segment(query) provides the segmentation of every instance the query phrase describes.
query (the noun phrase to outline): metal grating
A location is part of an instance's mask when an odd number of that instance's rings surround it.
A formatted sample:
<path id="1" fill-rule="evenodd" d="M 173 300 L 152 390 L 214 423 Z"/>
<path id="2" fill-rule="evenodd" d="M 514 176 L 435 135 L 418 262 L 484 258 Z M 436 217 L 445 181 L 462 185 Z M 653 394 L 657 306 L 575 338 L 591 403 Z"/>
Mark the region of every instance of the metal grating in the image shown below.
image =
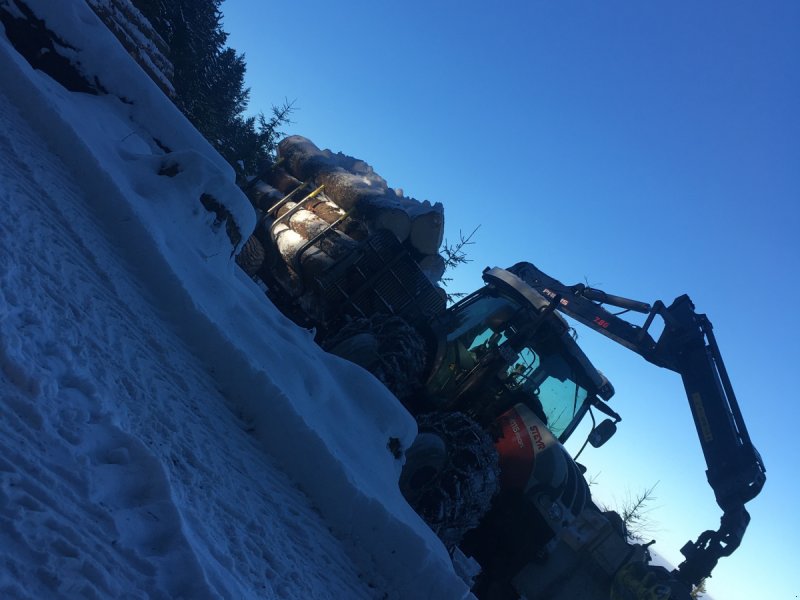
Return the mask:
<path id="1" fill-rule="evenodd" d="M 317 279 L 316 283 L 329 306 L 344 306 L 344 315 L 357 316 L 370 316 L 377 313 L 399 315 L 411 322 L 426 321 L 445 310 L 445 301 L 441 294 L 422 272 L 416 263 L 391 232 L 382 229 L 367 240 L 349 257 Z"/>

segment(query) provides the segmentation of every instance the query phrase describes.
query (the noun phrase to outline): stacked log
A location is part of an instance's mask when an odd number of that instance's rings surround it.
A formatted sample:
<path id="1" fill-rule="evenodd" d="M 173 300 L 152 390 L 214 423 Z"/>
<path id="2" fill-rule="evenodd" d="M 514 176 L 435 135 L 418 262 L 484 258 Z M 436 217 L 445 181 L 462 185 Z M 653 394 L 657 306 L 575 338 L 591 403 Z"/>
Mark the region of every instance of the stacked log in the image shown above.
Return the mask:
<path id="1" fill-rule="evenodd" d="M 444 218 L 442 205 L 406 197 L 400 189 L 394 189 L 364 161 L 342 154 L 320 149 L 305 137 L 291 136 L 279 143 L 279 162 L 248 185 L 246 190 L 255 207 L 265 212 L 270 234 L 284 260 L 291 265 L 299 265 L 303 276 L 315 276 L 353 249 L 355 245 L 380 229 L 387 229 L 406 247 L 432 282 L 437 283 L 443 275 L 445 262 L 438 252 L 443 240 Z M 308 240 L 313 240 L 313 246 L 308 248 Z M 302 256 L 296 258 L 302 247 Z M 296 202 L 303 202 L 298 209 Z"/>
<path id="2" fill-rule="evenodd" d="M 335 259 L 317 247 L 311 246 L 306 251 L 301 252 L 307 241 L 302 235 L 294 231 L 287 225 L 278 223 L 271 231 L 277 248 L 286 262 L 295 268 L 299 266 L 303 274 L 309 277 L 319 276 L 336 263 Z"/>
<path id="3" fill-rule="evenodd" d="M 255 208 L 265 212 L 272 206 L 281 200 L 286 195 L 260 179 L 254 182 L 248 190 L 248 195 Z"/>
<path id="4" fill-rule="evenodd" d="M 302 185 L 302 182 L 288 174 L 283 168 L 277 166 L 268 168 L 257 181 L 263 182 L 276 189 L 285 195 Z"/>
<path id="5" fill-rule="evenodd" d="M 87 0 L 88 4 L 142 68 L 167 96 L 174 98 L 175 90 L 172 81 L 174 77 L 174 67 L 168 58 L 169 52 L 168 44 L 164 40 L 155 30 L 150 22 L 134 5 L 130 0 Z"/>
<path id="6" fill-rule="evenodd" d="M 347 255 L 357 247 L 357 243 L 344 233 L 331 227 L 329 223 L 310 210 L 299 208 L 297 204 L 290 202 L 283 205 L 277 212 L 277 226 L 284 225 L 306 240 L 316 240 L 314 247 L 321 251 L 334 260 L 340 259 Z M 282 221 L 283 216 L 287 218 Z M 296 257 L 287 257 L 291 259 Z"/>

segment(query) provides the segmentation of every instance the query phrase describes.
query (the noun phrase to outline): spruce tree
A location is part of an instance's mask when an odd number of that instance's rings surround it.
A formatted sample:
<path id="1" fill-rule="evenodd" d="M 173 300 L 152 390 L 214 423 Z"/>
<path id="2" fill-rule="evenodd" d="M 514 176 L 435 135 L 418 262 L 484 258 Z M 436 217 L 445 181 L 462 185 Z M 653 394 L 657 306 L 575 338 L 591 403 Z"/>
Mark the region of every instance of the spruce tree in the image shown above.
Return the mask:
<path id="1" fill-rule="evenodd" d="M 227 34 L 222 27 L 221 0 L 133 0 L 134 4 L 150 21 L 169 47 L 168 57 L 174 68 L 175 103 L 193 124 L 234 168 L 240 183 L 263 167 L 264 162 L 273 159 L 280 126 L 287 123 L 292 109 L 291 102 L 272 109 L 272 118 L 243 116 L 249 101 L 249 91 L 244 84 L 246 65 L 243 55 L 226 46 Z"/>

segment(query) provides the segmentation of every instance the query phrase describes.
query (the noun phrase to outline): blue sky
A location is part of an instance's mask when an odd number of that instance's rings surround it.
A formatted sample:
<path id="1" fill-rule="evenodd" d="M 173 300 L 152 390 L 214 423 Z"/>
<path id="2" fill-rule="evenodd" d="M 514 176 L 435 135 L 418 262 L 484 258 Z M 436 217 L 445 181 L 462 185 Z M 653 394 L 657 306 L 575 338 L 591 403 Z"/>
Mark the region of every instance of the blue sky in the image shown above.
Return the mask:
<path id="1" fill-rule="evenodd" d="M 707 588 L 717 600 L 798 598 L 800 587 L 793 572 L 800 521 L 796 513 L 798 449 L 794 438 L 800 413 L 797 401 L 797 318 L 800 199 L 800 5 L 796 2 L 471 2 L 248 2 L 228 0 L 222 7 L 231 46 L 246 54 L 252 110 L 264 110 L 287 99 L 297 101 L 291 133 L 306 135 L 318 144 L 365 159 L 393 185 L 416 197 L 444 203 L 448 239 L 480 225 L 468 264 L 454 272 L 453 290 L 478 288 L 482 268 L 528 260 L 566 283 L 587 282 L 610 292 L 647 301 L 688 293 L 712 321 L 753 439 L 765 459 L 769 478 L 763 494 L 747 506 L 753 518 L 741 548 L 718 566 Z M 624 416 L 618 435 L 606 446 L 581 457 L 598 480 L 595 494 L 611 505 L 658 482 L 653 520 L 658 551 L 678 562 L 678 548 L 705 529 L 718 527 L 720 512 L 705 481 L 703 461 L 679 376 L 656 368 L 591 332 L 581 332 L 580 344 L 617 387 L 614 408 Z"/>

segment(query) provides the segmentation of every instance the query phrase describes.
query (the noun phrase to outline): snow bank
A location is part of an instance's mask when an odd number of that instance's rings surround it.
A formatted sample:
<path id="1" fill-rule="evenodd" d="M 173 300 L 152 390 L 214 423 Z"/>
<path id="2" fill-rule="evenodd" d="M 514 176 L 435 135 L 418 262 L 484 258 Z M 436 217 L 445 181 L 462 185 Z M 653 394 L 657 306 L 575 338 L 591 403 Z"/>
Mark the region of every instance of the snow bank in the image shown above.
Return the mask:
<path id="1" fill-rule="evenodd" d="M 174 74 L 174 67 L 164 54 L 169 51 L 166 43 L 155 30 L 152 25 L 136 7 L 128 0 L 88 0 L 88 3 L 120 41 L 125 48 L 168 95 L 174 96 L 175 92 L 171 79 Z"/>
<path id="2" fill-rule="evenodd" d="M 401 466 L 386 446 L 395 437 L 407 448 L 416 433 L 415 423 L 393 396 L 361 369 L 321 351 L 313 342 L 313 334 L 296 327 L 269 304 L 261 290 L 234 266 L 233 254 L 253 229 L 254 215 L 246 199 L 233 184 L 233 172 L 121 48 L 88 7 L 81 0 L 25 0 L 38 17 L 70 45 L 83 73 L 100 82 L 110 94 L 97 96 L 69 92 L 42 73 L 33 71 L 4 38 L 0 36 L 0 81 L 15 83 L 3 90 L 78 179 L 86 193 L 87 207 L 149 292 L 157 309 L 179 332 L 193 353 L 207 364 L 228 401 L 252 422 L 263 449 L 278 460 L 313 500 L 363 570 L 374 573 L 394 598 L 460 598 L 469 593 L 454 573 L 444 547 L 403 500 L 396 485 Z M 211 550 L 187 535 L 201 569 L 208 578 L 211 569 L 203 559 Z"/>
<path id="3" fill-rule="evenodd" d="M 0 597 L 5 599 L 90 598 L 301 598 L 370 600 L 379 597 L 378 574 L 358 571 L 309 500 L 259 445 L 248 422 L 225 399 L 205 366 L 187 348 L 118 251 L 119 244 L 109 239 L 76 175 L 58 159 L 0 90 L 0 297 L 0 563 Z"/>

